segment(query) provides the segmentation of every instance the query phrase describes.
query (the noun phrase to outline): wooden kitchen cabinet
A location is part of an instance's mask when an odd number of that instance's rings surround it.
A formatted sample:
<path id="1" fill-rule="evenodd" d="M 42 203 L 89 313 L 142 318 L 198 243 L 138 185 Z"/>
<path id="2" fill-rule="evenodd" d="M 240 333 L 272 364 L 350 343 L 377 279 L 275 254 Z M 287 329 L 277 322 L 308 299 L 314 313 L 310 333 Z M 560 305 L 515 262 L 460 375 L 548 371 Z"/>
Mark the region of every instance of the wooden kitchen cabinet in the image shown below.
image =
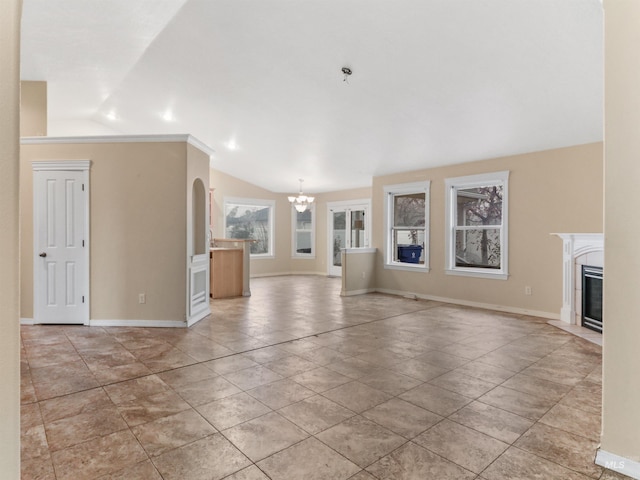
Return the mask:
<path id="1" fill-rule="evenodd" d="M 243 248 L 229 248 L 215 247 L 210 249 L 210 294 L 212 298 L 223 298 L 243 296 L 243 274 L 244 270 L 243 265 Z"/>

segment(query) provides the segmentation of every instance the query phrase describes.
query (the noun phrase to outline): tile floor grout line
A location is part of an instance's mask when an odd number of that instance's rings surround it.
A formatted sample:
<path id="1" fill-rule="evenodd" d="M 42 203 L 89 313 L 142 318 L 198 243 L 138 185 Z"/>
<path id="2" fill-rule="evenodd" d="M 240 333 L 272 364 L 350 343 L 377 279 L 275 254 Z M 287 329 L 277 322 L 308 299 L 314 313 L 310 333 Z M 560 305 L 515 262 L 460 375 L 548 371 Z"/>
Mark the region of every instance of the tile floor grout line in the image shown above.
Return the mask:
<path id="1" fill-rule="evenodd" d="M 471 363 L 496 368 L 505 368 L 486 363 L 481 360 L 483 356 L 501 349 L 507 346 L 522 348 L 524 346 L 524 353 L 523 360 L 527 359 L 529 349 L 529 345 L 536 345 L 537 340 L 543 341 L 544 349 L 547 353 L 534 361 L 527 366 L 514 373 L 509 377 L 504 379 L 499 383 L 494 385 L 491 389 L 478 396 L 469 396 L 465 395 L 470 401 L 456 410 L 443 417 L 437 422 L 418 434 L 418 437 L 446 420 L 452 422 L 487 436 L 485 433 L 451 419 L 451 417 L 458 413 L 473 402 L 477 402 L 511 414 L 517 417 L 521 416 L 507 410 L 487 404 L 479 399 L 499 386 L 523 395 L 530 395 L 537 398 L 538 390 L 531 393 L 521 390 L 527 390 L 527 387 L 518 389 L 518 383 L 515 388 L 503 385 L 511 379 L 518 375 L 522 374 L 522 377 L 532 379 L 533 383 L 537 380 L 546 380 L 524 372 L 531 366 L 543 361 L 548 358 L 552 361 L 565 356 L 564 360 L 570 362 L 579 360 L 583 358 L 587 359 L 597 357 L 597 353 L 586 348 L 582 348 L 582 341 L 573 341 L 554 334 L 547 334 L 545 330 L 538 328 L 538 322 L 531 324 L 531 327 L 526 327 L 525 330 L 519 329 L 515 330 L 511 327 L 516 327 L 510 320 L 505 326 L 505 332 L 512 332 L 501 336 L 501 340 L 506 340 L 506 343 L 502 343 L 491 350 L 478 357 L 471 359 L 462 357 L 466 362 L 453 368 L 447 367 L 446 371 L 425 381 L 425 380 L 409 376 L 409 377 L 421 382 L 418 385 L 398 393 L 379 389 L 378 387 L 373 387 L 365 383 L 361 382 L 362 376 L 355 378 L 347 376 L 348 380 L 347 383 L 359 383 L 375 389 L 388 395 L 390 395 L 390 399 L 378 404 L 381 405 L 393 399 L 405 400 L 399 397 L 407 392 L 425 385 L 431 386 L 460 395 L 458 391 L 450 389 L 449 387 L 455 388 L 455 385 L 444 387 L 431 383 L 441 377 L 449 374 Z M 135 376 L 129 379 L 121 380 L 103 384 L 99 381 L 97 387 L 83 389 L 76 392 L 71 392 L 63 395 L 55 396 L 50 399 L 42 400 L 37 399 L 33 402 L 28 402 L 23 405 L 31 405 L 36 404 L 37 408 L 41 415 L 42 424 L 44 427 L 44 420 L 42 416 L 42 406 L 45 401 L 68 396 L 73 394 L 101 388 L 106 395 L 110 399 L 104 388 L 112 385 L 140 379 L 154 375 L 160 376 L 164 373 L 176 371 L 185 368 L 201 365 L 215 360 L 234 357 L 255 351 L 272 347 L 276 347 L 301 340 L 310 339 L 326 333 L 328 334 L 347 330 L 352 328 L 359 329 L 357 335 L 345 335 L 340 342 L 359 342 L 361 335 L 365 342 L 371 345 L 376 344 L 379 339 L 381 342 L 388 341 L 395 341 L 393 336 L 388 336 L 389 331 L 382 327 L 393 327 L 393 325 L 385 325 L 383 322 L 391 320 L 407 315 L 411 315 L 444 306 L 446 308 L 448 304 L 438 304 L 426 309 L 421 309 L 408 312 L 404 312 L 393 315 L 343 326 L 325 331 L 320 333 L 308 334 L 295 338 L 281 341 L 272 341 L 273 343 L 268 342 L 263 346 L 250 348 L 205 360 L 199 361 L 192 357 L 195 363 L 187 365 L 182 365 L 161 370 L 153 371 L 148 374 Z M 499 440 L 508 445 L 507 449 L 499 455 L 479 474 L 474 473 L 474 475 L 480 475 L 484 472 L 507 452 L 512 447 L 517 450 L 526 453 L 543 461 L 555 464 L 570 471 L 574 471 L 582 475 L 583 473 L 569 467 L 558 460 L 549 460 L 542 456 L 514 445 L 528 432 L 533 428 L 537 426 L 541 426 L 553 428 L 568 434 L 588 440 L 592 439 L 566 430 L 546 424 L 541 421 L 552 409 L 558 405 L 565 405 L 560 403 L 563 400 L 585 382 L 595 388 L 600 385 L 597 381 L 597 371 L 598 366 L 596 361 L 593 367 L 586 375 L 581 375 L 580 381 L 572 385 L 557 383 L 553 380 L 548 380 L 553 384 L 566 386 L 568 389 L 559 395 L 557 399 L 547 408 L 543 414 L 536 419 L 530 419 L 526 417 L 521 418 L 533 422 L 530 426 L 511 443 Z M 86 368 L 88 368 L 87 362 L 76 345 L 70 338 L 74 338 L 67 329 L 62 329 L 61 332 L 66 340 L 71 343 L 72 347 L 83 362 Z M 310 438 L 315 438 L 326 446 L 331 450 L 336 452 L 343 458 L 347 458 L 317 438 L 317 435 L 333 427 L 329 427 L 319 432 L 313 433 L 305 432 L 308 436 L 304 439 L 297 442 L 279 451 L 281 452 L 292 446 L 297 445 Z M 178 347 L 179 341 L 177 336 L 170 337 L 162 337 L 162 341 L 183 353 L 190 356 L 188 352 L 190 348 L 187 346 L 184 351 Z M 190 411 L 195 411 L 197 415 L 211 425 L 215 432 L 220 433 L 224 439 L 225 435 L 203 416 L 195 405 L 186 400 L 185 403 L 189 405 Z M 402 373 L 394 370 L 391 370 L 395 365 L 368 362 L 373 369 L 379 369 L 400 374 Z M 472 333 L 474 334 L 468 334 L 463 337 L 456 335 L 456 340 L 451 342 L 450 345 L 464 345 L 462 342 L 481 334 Z M 399 435 L 403 438 L 404 442 L 393 450 L 385 454 L 382 458 L 402 448 L 408 444 L 413 442 L 416 437 L 409 439 L 403 435 Z M 340 360 L 334 360 L 328 364 L 322 364 L 318 363 L 314 360 L 310 360 L 302 357 L 314 364 L 313 370 L 321 368 L 328 369 L 335 372 L 327 366 Z M 287 405 L 277 410 L 272 409 L 267 406 L 271 412 L 275 412 L 282 417 L 287 418 L 279 411 L 288 406 L 305 401 L 302 399 Z M 326 392 L 339 387 L 339 385 L 330 389 L 319 392 L 313 390 L 310 398 L 317 395 L 328 400 L 324 395 Z M 372 409 L 376 408 L 377 405 L 367 409 L 362 412 L 352 412 L 353 414 L 350 418 L 356 417 L 366 418 L 363 414 Z M 471 328 L 471 331 L 477 331 L 472 322 L 464 322 L 464 325 L 460 326 L 461 330 Z M 351 359 L 359 357 L 367 353 L 356 353 L 352 352 L 345 355 L 345 359 Z M 217 372 L 210 367 L 204 365 L 215 377 L 225 378 L 225 375 Z M 334 350 L 335 344 L 326 344 L 318 343 L 318 349 L 323 348 Z M 445 327 L 445 332 L 447 324 L 451 319 L 445 319 L 435 322 L 441 327 Z M 207 339 L 213 343 L 216 343 L 215 338 L 208 337 L 198 332 L 194 332 L 195 335 Z M 292 356 L 301 357 L 300 352 L 286 350 L 286 356 Z M 284 379 L 288 379 L 305 388 L 304 384 L 300 384 L 292 378 L 299 373 L 292 375 L 284 375 Z M 277 361 L 277 359 L 273 359 L 265 362 L 258 362 L 257 366 L 270 368 L 265 366 L 272 362 Z M 433 452 L 437 456 L 462 468 L 465 468 L 454 462 L 453 462 L 446 457 Z M 171 391 L 182 397 L 178 392 L 175 387 L 163 381 Z M 510 355 L 517 355 L 517 349 L 505 350 L 507 357 Z M 395 433 L 395 431 L 389 429 L 374 420 L 368 420 L 384 429 Z M 423 353 L 416 355 L 412 355 L 401 361 L 400 363 L 414 359 Z M 151 458 L 135 435 L 134 436 L 149 460 Z M 378 459 L 366 467 L 359 467 L 361 472 L 366 472 L 366 469 L 381 459 Z M 590 391 L 590 386 L 580 391 L 580 395 L 584 395 Z M 482 375 L 477 374 L 468 376 L 477 379 L 482 380 Z M 418 405 L 409 402 L 409 404 L 426 411 L 431 411 Z M 441 352 L 439 351 L 445 348 L 441 346 L 428 351 Z M 415 322 L 411 321 L 400 325 L 412 326 Z M 489 322 L 481 321 L 480 325 L 487 324 L 483 327 L 490 327 Z M 30 368 L 29 358 L 25 351 L 25 355 L 27 364 Z M 585 415 L 595 415 L 594 413 L 577 409 L 584 412 Z M 249 462 L 259 470 L 262 471 L 256 464 L 249 459 Z M 382 348 L 386 348 L 385 344 L 381 344 L 373 350 Z M 247 390 L 240 386 L 241 393 L 247 394 Z M 456 353 L 451 353 L 444 351 L 443 353 L 457 357 Z M 155 466 L 152 460 L 150 460 L 158 474 L 162 476 L 160 472 Z M 515 338 L 518 330 L 525 332 Z M 126 426 L 133 436 L 132 427 Z M 55 466 L 50 459 L 52 469 L 53 467 L 55 476 Z M 406 329 L 402 331 L 408 333 L 412 331 L 411 329 Z M 570 404 L 565 406 L 570 409 L 574 409 Z M 105 330 L 104 333 L 112 337 L 112 335 Z M 426 365 L 437 367 L 438 366 L 426 363 Z M 259 404 L 261 401 L 252 396 Z M 470 313 L 474 313 L 475 309 L 470 309 Z M 380 322 L 380 328 L 374 325 Z M 425 335 L 425 333 L 416 333 L 416 335 Z M 29 337 L 35 341 L 38 337 Z M 257 338 L 250 335 L 246 335 L 250 338 Z M 461 375 L 469 375 L 463 372 L 460 372 Z M 405 341 L 401 337 L 397 341 Z M 120 341 L 116 339 L 117 343 L 123 345 Z M 97 379 L 89 368 L 90 373 Z M 185 336 L 184 338 L 197 338 L 195 337 L 189 337 Z M 430 451 L 427 447 L 420 447 Z M 469 341 L 468 344 L 473 344 L 473 341 Z M 496 438 L 491 435 L 488 435 L 491 438 Z M 567 355 L 556 355 L 564 353 Z M 263 385 L 269 385 L 272 383 L 267 383 Z M 34 345 L 37 347 L 37 340 Z M 228 322 L 224 318 L 223 322 Z M 415 328 L 414 332 L 419 332 Z M 24 337 L 20 339 L 24 342 Z M 31 376 L 29 373 L 29 378 L 31 381 Z M 267 458 L 275 454 L 270 454 Z M 124 345 L 125 350 L 129 351 Z M 480 371 L 483 369 L 479 369 L 475 371 Z M 221 398 L 227 398 L 233 395 Z M 424 328 L 420 329 L 425 332 Z M 366 327 L 360 329 L 358 327 Z M 262 472 L 267 476 L 266 472 Z M 429 319 L 429 316 L 424 317 Z M 393 321 L 392 324 L 397 324 Z M 297 426 L 295 422 L 292 423 Z M 218 399 L 212 401 L 217 401 Z"/>

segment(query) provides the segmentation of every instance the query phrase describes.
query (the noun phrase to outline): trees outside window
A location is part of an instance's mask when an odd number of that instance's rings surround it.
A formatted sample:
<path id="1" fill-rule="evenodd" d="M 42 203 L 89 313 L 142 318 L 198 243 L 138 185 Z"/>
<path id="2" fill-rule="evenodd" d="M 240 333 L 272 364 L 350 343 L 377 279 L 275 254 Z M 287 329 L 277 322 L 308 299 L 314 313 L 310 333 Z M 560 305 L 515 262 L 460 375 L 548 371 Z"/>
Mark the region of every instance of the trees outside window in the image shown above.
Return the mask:
<path id="1" fill-rule="evenodd" d="M 447 231 L 447 267 L 448 273 L 506 278 L 507 272 L 507 208 L 508 172 L 497 172 L 499 173 L 455 178 L 445 180 L 449 194 L 447 198 L 447 217 L 449 225 Z"/>
<path id="2" fill-rule="evenodd" d="M 240 199 L 230 199 L 225 201 L 225 234 L 226 238 L 240 239 L 251 239 L 256 240 L 251 243 L 250 252 L 252 256 L 273 256 L 273 232 L 274 202 L 266 200 Z"/>

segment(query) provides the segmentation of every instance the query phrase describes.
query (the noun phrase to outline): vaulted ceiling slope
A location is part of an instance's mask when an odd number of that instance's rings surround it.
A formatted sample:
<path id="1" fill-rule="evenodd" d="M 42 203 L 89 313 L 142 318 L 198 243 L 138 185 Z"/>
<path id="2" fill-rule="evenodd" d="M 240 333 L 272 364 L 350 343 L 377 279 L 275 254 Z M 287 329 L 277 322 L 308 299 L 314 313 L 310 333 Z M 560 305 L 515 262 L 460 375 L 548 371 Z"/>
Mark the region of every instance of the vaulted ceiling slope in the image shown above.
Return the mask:
<path id="1" fill-rule="evenodd" d="M 278 193 L 296 191 L 299 178 L 305 178 L 305 191 L 320 192 L 367 186 L 376 175 L 601 141 L 603 89 L 603 11 L 599 0 L 45 0 L 24 0 L 22 39 L 22 79 L 48 81 L 49 135 L 190 133 L 215 150 L 213 167 Z M 346 65 L 354 73 L 345 81 L 341 69 Z"/>

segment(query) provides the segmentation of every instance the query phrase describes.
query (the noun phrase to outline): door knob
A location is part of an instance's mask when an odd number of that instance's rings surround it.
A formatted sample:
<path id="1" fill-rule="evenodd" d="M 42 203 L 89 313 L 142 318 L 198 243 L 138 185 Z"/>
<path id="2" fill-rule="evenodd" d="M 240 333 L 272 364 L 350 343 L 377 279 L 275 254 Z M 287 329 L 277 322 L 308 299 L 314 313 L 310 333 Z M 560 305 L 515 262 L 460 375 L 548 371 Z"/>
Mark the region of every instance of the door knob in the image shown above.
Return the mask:
<path id="1" fill-rule="evenodd" d="M 39 256 L 44 258 L 45 256 L 46 258 L 47 254 L 46 252 L 43 252 L 39 254 Z"/>

